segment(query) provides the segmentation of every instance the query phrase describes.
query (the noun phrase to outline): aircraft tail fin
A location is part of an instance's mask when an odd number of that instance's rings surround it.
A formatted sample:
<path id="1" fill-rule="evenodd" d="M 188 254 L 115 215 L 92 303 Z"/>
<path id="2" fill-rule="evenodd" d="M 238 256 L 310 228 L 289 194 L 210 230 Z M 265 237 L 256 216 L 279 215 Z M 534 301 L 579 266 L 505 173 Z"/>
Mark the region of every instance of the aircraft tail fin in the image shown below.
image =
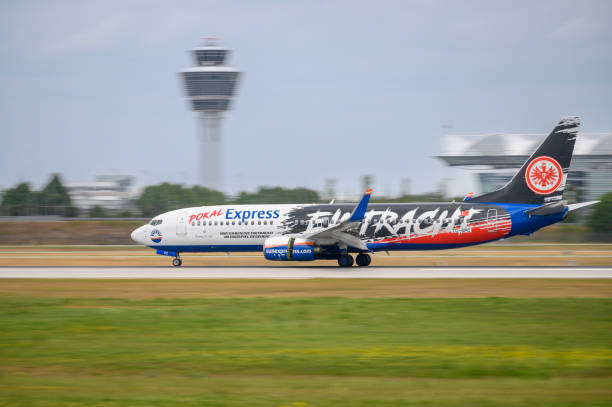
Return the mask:
<path id="1" fill-rule="evenodd" d="M 562 199 L 580 121 L 579 117 L 566 117 L 559 122 L 550 134 L 539 146 L 509 182 L 499 190 L 468 199 L 475 202 L 540 204 L 558 201 Z"/>

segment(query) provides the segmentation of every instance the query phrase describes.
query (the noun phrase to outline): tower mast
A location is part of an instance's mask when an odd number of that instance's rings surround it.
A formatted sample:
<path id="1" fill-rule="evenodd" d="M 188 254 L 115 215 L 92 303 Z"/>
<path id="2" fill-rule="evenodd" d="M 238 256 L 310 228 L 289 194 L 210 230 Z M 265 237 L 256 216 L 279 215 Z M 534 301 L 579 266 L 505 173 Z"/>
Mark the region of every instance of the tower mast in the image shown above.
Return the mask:
<path id="1" fill-rule="evenodd" d="M 218 46 L 215 38 L 206 38 L 203 46 L 191 50 L 196 65 L 181 72 L 186 94 L 190 102 L 190 108 L 197 113 L 201 122 L 200 132 L 201 156 L 201 174 L 200 178 L 202 186 L 215 190 L 222 190 L 222 143 L 221 130 L 223 113 L 231 108 L 231 104 L 236 92 L 236 86 L 241 72 L 226 64 L 231 50 Z"/>

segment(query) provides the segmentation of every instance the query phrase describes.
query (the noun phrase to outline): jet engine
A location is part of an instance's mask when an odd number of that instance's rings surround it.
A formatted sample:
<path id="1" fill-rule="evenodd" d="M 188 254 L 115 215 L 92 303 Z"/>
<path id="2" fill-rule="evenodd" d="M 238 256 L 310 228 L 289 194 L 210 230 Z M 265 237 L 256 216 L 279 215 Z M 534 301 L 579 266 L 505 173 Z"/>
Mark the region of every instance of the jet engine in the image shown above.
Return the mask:
<path id="1" fill-rule="evenodd" d="M 274 236 L 265 240 L 264 245 L 264 256 L 267 260 L 278 261 L 311 261 L 319 257 L 320 249 L 315 243 L 302 238 L 298 238 L 283 236 Z"/>

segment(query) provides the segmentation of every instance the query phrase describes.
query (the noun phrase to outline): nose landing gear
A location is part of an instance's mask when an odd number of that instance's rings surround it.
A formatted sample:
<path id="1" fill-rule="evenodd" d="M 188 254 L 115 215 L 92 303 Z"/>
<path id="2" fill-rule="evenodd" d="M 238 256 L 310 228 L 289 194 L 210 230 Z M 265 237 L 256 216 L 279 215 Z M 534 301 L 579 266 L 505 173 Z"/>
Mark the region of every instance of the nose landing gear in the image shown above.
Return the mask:
<path id="1" fill-rule="evenodd" d="M 169 251 L 158 249 L 156 253 L 159 255 L 168 256 L 173 258 L 172 262 L 173 266 L 178 267 L 182 265 L 182 261 L 178 252 L 173 251 Z"/>

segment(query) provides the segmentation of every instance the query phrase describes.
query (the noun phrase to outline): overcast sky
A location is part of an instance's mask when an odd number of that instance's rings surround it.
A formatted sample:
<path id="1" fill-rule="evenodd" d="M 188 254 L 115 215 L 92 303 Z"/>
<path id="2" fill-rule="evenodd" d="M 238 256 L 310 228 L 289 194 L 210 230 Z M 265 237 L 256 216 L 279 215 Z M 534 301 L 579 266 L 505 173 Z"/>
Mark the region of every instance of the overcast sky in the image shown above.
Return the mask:
<path id="1" fill-rule="evenodd" d="M 21 1 L 0 3 L 0 185 L 7 187 L 24 180 L 40 186 L 52 172 L 62 173 L 68 182 L 87 181 L 97 174 L 134 174 L 140 186 L 165 181 L 193 184 L 198 181 L 197 123 L 185 100 L 177 72 L 193 64 L 187 50 L 201 44 L 203 37 L 214 36 L 234 51 L 230 63 L 245 72 L 236 103 L 223 122 L 225 190 L 252 189 L 259 185 L 304 186 L 322 190 L 325 178 L 338 178 L 338 192 L 358 192 L 360 174 L 374 174 L 378 191 L 397 193 L 401 178 L 411 178 L 413 192 L 433 191 L 440 180 L 449 177 L 452 193 L 461 194 L 473 188 L 472 178 L 461 171 L 450 171 L 432 157 L 440 152 L 443 133 L 472 134 L 503 132 L 547 133 L 563 115 L 581 115 L 584 131 L 612 131 L 612 1 L 299 1 L 291 2 L 269 1 Z"/>

